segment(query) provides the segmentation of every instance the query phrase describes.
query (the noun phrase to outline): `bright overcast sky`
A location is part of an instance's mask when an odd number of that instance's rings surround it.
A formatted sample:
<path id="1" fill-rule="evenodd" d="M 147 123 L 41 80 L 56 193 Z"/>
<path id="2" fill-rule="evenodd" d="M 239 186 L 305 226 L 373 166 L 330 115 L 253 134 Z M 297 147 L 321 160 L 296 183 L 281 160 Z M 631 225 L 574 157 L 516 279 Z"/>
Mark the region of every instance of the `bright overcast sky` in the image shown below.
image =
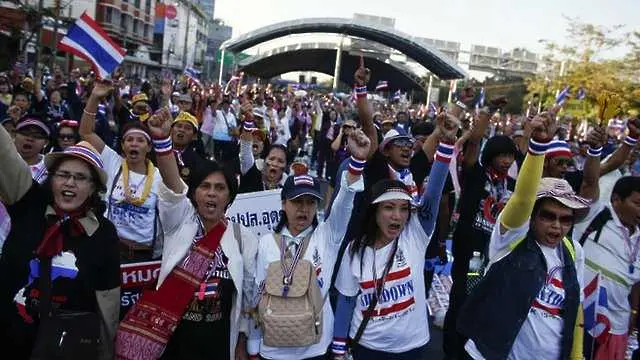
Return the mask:
<path id="1" fill-rule="evenodd" d="M 538 39 L 550 39 L 564 42 L 566 25 L 562 15 L 579 18 L 585 22 L 602 25 L 625 24 L 628 30 L 640 30 L 640 0 L 448 0 L 444 1 L 422 0 L 273 0 L 216 0 L 215 17 L 220 18 L 233 27 L 234 36 L 271 24 L 291 19 L 314 17 L 351 17 L 355 12 L 396 18 L 396 29 L 412 35 L 461 42 L 465 44 L 475 44 L 496 46 L 507 50 L 516 47 L 525 47 L 534 51 L 541 51 Z"/>

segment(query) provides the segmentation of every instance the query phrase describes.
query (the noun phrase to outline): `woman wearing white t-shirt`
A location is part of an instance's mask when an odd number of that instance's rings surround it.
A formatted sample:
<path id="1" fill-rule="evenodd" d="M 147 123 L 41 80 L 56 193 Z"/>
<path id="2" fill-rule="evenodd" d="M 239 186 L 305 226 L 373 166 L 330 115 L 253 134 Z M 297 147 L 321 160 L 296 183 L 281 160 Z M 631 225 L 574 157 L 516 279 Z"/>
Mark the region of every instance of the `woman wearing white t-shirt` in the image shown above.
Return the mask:
<path id="1" fill-rule="evenodd" d="M 419 210 L 412 214 L 410 193 L 404 183 L 394 180 L 381 180 L 373 186 L 371 196 L 372 200 L 362 221 L 363 234 L 352 241 L 345 252 L 336 281 L 336 288 L 339 292 L 334 330 L 334 339 L 330 350 L 336 359 L 344 358 L 346 350 L 347 338 L 351 338 L 351 348 L 354 359 L 422 359 L 429 339 L 425 286 L 424 281 L 424 255 L 432 235 L 454 145 L 440 143 Z"/>
<path id="2" fill-rule="evenodd" d="M 292 252 L 301 251 L 307 242 L 306 251 L 298 257 L 310 261 L 314 268 L 321 294 L 324 299 L 322 314 L 322 329 L 320 341 L 310 346 L 290 347 L 273 347 L 265 345 L 260 329 L 256 329 L 250 334 L 249 351 L 256 359 L 258 352 L 261 359 L 290 360 L 324 360 L 327 349 L 331 341 L 333 325 L 333 314 L 330 303 L 326 299 L 338 251 L 352 213 L 355 193 L 365 189 L 361 174 L 364 166 L 364 160 L 369 152 L 370 142 L 364 133 L 360 131 L 353 134 L 350 143 L 352 162 L 348 172 L 344 173 L 340 190 L 333 204 L 331 215 L 319 225 L 317 217 L 318 203 L 322 198 L 318 180 L 306 175 L 289 176 L 281 192 L 283 212 L 281 220 L 274 231 L 285 245 L 282 250 L 274 240 L 274 234 L 266 234 L 260 239 L 257 257 L 256 286 L 257 290 L 265 278 L 269 264 L 279 260 L 288 249 L 297 249 Z M 259 300 L 261 295 L 259 291 L 255 298 Z"/>
<path id="3" fill-rule="evenodd" d="M 131 261 L 148 260 L 161 254 L 161 242 L 156 240 L 161 238 L 157 207 L 159 184 L 163 181 L 157 169 L 147 157 L 152 150 L 151 138 L 145 125 L 137 122 L 128 123 L 123 129 L 123 133 L 121 145 L 124 158 L 108 146 L 104 142 L 94 131 L 96 110 L 101 99 L 111 91 L 111 87 L 106 83 L 96 82 L 83 113 L 79 132 L 82 138 L 92 144 L 100 153 L 108 177 L 106 198 L 107 204 L 107 210 L 105 215 L 116 227 L 120 240 L 122 261 Z"/>

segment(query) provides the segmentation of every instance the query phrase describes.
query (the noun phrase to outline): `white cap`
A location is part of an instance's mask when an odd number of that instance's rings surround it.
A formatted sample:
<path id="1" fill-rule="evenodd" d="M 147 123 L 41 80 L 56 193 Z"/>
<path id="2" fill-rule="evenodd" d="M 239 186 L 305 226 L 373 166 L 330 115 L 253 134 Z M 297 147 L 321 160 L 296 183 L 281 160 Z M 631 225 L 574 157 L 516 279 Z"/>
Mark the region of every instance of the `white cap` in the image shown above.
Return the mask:
<path id="1" fill-rule="evenodd" d="M 474 257 L 477 257 L 475 256 L 480 257 L 481 255 L 481 253 L 479 251 L 474 251 L 473 254 Z"/>

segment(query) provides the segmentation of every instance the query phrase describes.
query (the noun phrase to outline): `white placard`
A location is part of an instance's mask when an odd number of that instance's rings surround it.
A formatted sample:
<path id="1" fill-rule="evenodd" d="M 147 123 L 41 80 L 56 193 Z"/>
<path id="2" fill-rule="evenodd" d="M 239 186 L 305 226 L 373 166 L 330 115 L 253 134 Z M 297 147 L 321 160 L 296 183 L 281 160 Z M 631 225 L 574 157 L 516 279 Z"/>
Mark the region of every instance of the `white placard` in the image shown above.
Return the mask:
<path id="1" fill-rule="evenodd" d="M 276 190 L 272 190 L 248 193 L 238 194 L 230 208 L 227 211 L 227 218 L 232 221 L 240 224 L 252 230 L 257 237 L 272 232 L 274 227 L 278 224 L 280 217 L 281 204 L 280 189 Z"/>

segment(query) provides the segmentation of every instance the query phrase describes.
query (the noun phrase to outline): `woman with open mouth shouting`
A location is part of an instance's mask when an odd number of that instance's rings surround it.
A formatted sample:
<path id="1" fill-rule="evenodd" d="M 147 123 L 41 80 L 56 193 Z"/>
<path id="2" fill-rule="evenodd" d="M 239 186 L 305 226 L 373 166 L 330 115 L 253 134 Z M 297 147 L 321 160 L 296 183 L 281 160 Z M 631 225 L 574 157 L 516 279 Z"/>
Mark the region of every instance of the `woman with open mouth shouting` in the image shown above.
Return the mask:
<path id="1" fill-rule="evenodd" d="M 4 128 L 0 128 L 0 159 L 3 169 L 0 173 L 0 196 L 12 220 L 10 233 L 3 245 L 0 260 L 0 334 L 3 344 L 11 344 L 11 359 L 68 359 L 70 352 L 81 359 L 113 359 L 113 339 L 119 316 L 120 294 L 120 268 L 117 233 L 113 225 L 102 215 L 106 206 L 98 193 L 105 190 L 106 178 L 101 159 L 93 147 L 84 141 L 63 151 L 46 154 L 44 161 L 51 176 L 41 185 L 32 179 L 29 168 L 17 152 L 13 142 Z"/>
<path id="2" fill-rule="evenodd" d="M 121 260 L 128 262 L 147 260 L 158 257 L 162 250 L 162 233 L 158 217 L 157 204 L 158 187 L 162 180 L 158 171 L 148 158 L 148 154 L 152 151 L 151 139 L 147 126 L 139 122 L 131 122 L 124 126 L 121 144 L 124 158 L 108 146 L 104 142 L 94 131 L 97 105 L 112 91 L 111 83 L 104 81 L 96 81 L 82 116 L 80 130 L 81 137 L 93 145 L 99 152 L 108 176 L 107 189 L 107 218 L 112 221 L 118 231 L 121 249 Z"/>
<path id="3" fill-rule="evenodd" d="M 400 180 L 382 179 L 372 187 L 370 203 L 361 221 L 361 234 L 355 237 L 346 249 L 337 277 L 335 286 L 339 292 L 335 317 L 334 336 L 331 351 L 335 359 L 343 359 L 346 355 L 348 338 L 354 359 L 378 360 L 383 359 L 405 360 L 423 359 L 429 338 L 428 319 L 424 279 L 424 255 L 433 233 L 440 201 L 453 152 L 457 127 L 449 128 L 441 121 L 439 125 L 442 136 L 435 155 L 434 163 L 416 212 L 412 212 L 413 195 L 407 185 Z"/>
<path id="4" fill-rule="evenodd" d="M 249 327 L 248 312 L 253 292 L 257 240 L 250 231 L 239 225 L 228 222 L 224 214 L 237 194 L 236 178 L 213 161 L 205 161 L 195 168 L 187 186 L 180 177 L 170 137 L 172 120 L 169 108 L 164 108 L 150 118 L 149 122 L 162 180 L 159 195 L 159 212 L 165 235 L 165 243 L 157 289 L 145 292 L 120 325 L 116 342 L 116 358 L 122 360 L 163 360 L 246 359 L 246 337 Z"/>
<path id="5" fill-rule="evenodd" d="M 266 153 L 265 160 L 256 158 L 254 147 L 264 147 L 264 137 L 260 134 L 261 130 L 256 127 L 253 122 L 245 121 L 242 127 L 240 137 L 240 168 L 241 174 L 239 192 L 242 193 L 252 192 L 282 188 L 287 178 L 285 171 L 287 164 L 287 147 L 277 144 L 271 145 Z M 250 105 L 245 104 L 242 109 L 245 114 L 251 112 Z"/>
<path id="6" fill-rule="evenodd" d="M 361 176 L 371 144 L 366 135 L 361 130 L 353 131 L 349 143 L 351 159 L 349 171 L 344 173 L 341 179 L 341 187 L 333 204 L 330 216 L 320 224 L 317 219 L 318 203 L 323 198 L 318 180 L 307 175 L 292 175 L 288 177 L 281 192 L 282 206 L 281 218 L 273 233 L 264 235 L 259 242 L 256 271 L 256 285 L 257 293 L 253 303 L 258 303 L 258 313 L 256 317 L 259 327 L 252 331 L 249 347 L 250 354 L 257 357 L 282 360 L 323 359 L 331 341 L 333 325 L 333 314 L 330 303 L 327 299 L 331 279 L 339 248 L 352 212 L 355 193 L 364 190 L 364 183 Z M 300 306 L 300 291 L 305 288 L 311 304 Z M 287 336 L 293 330 L 296 336 Z"/>

